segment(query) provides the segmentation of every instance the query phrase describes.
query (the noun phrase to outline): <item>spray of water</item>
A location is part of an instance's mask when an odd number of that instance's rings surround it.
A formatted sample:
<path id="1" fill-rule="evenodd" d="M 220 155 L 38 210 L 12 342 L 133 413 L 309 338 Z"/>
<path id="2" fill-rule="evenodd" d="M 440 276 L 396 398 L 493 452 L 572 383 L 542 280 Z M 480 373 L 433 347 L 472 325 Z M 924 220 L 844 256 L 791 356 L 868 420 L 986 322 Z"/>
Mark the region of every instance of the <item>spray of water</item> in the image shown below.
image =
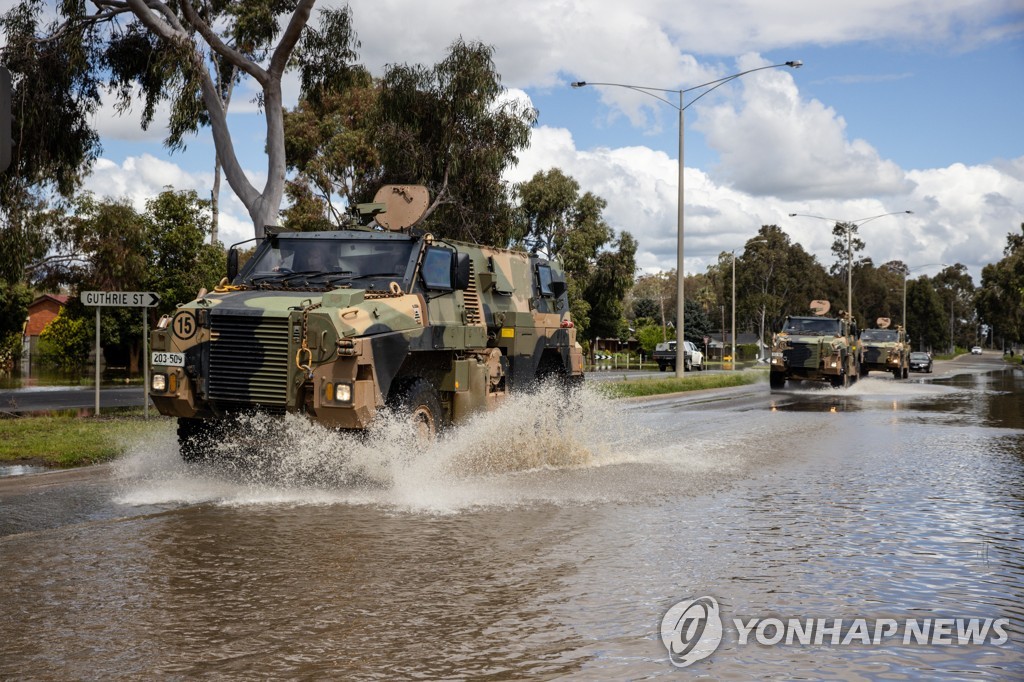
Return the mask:
<path id="1" fill-rule="evenodd" d="M 460 426 L 447 429 L 432 443 L 418 439 L 404 416 L 384 412 L 366 433 L 338 432 L 296 415 L 281 417 L 258 414 L 242 416 L 212 444 L 215 455 L 210 463 L 188 465 L 181 461 L 172 427 L 168 426 L 156 439 L 129 445 L 128 454 L 117 463 L 116 472 L 125 485 L 119 501 L 129 504 L 145 504 L 210 502 L 236 504 L 287 502 L 323 504 L 385 504 L 399 507 L 444 510 L 484 504 L 514 504 L 522 501 L 523 490 L 510 480 L 535 472 L 561 472 L 620 464 L 634 458 L 643 434 L 619 405 L 587 387 L 577 389 L 568 397 L 554 384 L 532 393 L 511 396 L 496 411 L 481 413 Z"/>

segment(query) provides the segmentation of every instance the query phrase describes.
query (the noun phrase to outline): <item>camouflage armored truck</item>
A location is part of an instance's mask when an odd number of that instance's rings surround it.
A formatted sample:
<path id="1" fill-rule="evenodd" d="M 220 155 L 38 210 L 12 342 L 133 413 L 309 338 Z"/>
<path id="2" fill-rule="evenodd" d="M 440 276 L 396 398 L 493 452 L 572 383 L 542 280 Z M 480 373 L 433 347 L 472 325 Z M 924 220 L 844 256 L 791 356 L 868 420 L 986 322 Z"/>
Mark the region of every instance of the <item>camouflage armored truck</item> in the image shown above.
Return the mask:
<path id="1" fill-rule="evenodd" d="M 910 345 L 902 325 L 892 330 L 890 318 L 881 317 L 876 320 L 877 328 L 863 330 L 860 337 L 860 368 L 861 376 L 866 376 L 872 370 L 891 372 L 896 379 L 906 379 L 909 375 L 909 365 Z"/>
<path id="2" fill-rule="evenodd" d="M 411 228 L 429 202 L 425 187 L 387 186 L 378 193 L 376 203 L 359 207 L 374 218 L 370 226 L 319 232 L 270 231 L 239 272 L 237 249 L 228 253 L 228 276 L 213 292 L 201 294 L 160 320 L 152 335 L 151 397 L 160 413 L 178 418 L 178 437 L 184 459 L 201 459 L 211 454 L 207 445 L 220 422 L 242 412 L 303 413 L 319 423 L 340 429 L 365 430 L 384 407 L 406 413 L 425 438 L 478 411 L 494 409 L 510 391 L 519 391 L 551 375 L 571 384 L 582 379 L 582 353 L 568 309 L 564 276 L 559 264 L 526 253 L 439 239 Z"/>
<path id="3" fill-rule="evenodd" d="M 856 329 L 849 315 L 844 313 L 840 318 L 826 317 L 830 307 L 829 301 L 816 300 L 810 303 L 812 316 L 787 316 L 780 332 L 773 337 L 770 367 L 770 388 L 775 389 L 783 388 L 788 380 L 828 382 L 835 387 L 848 387 L 859 375 L 858 356 L 856 349 Z"/>

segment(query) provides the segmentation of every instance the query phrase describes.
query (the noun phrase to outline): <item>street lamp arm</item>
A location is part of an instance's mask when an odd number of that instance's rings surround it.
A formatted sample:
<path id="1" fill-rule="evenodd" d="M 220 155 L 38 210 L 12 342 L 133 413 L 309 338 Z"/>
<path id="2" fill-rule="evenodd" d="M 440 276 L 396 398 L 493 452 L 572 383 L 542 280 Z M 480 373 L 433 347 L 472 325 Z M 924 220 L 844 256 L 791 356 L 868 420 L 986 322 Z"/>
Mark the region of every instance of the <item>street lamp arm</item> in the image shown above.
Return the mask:
<path id="1" fill-rule="evenodd" d="M 818 219 L 841 224 L 847 224 L 859 226 L 876 219 L 887 216 L 905 214 L 913 214 L 912 210 L 906 210 L 902 211 L 890 212 L 869 217 L 854 219 L 856 220 L 845 220 L 817 215 L 794 213 L 788 213 L 789 217 L 806 217 Z"/>
<path id="2" fill-rule="evenodd" d="M 681 90 L 648 87 L 617 83 L 603 82 L 597 82 L 577 81 L 570 84 L 572 88 L 580 88 L 591 85 L 596 86 L 609 86 L 625 88 L 636 91 L 654 98 L 662 102 L 667 104 L 678 111 L 680 107 L 671 101 L 654 93 L 659 92 L 681 93 Z"/>
<path id="3" fill-rule="evenodd" d="M 681 90 L 681 93 L 689 92 L 710 86 L 707 90 L 703 92 L 683 107 L 684 110 L 706 95 L 718 88 L 740 77 L 756 71 L 777 68 L 784 66 L 788 66 L 792 68 L 800 68 L 803 64 L 801 60 L 792 60 L 783 63 L 759 67 L 741 72 L 702 84 Z"/>
<path id="4" fill-rule="evenodd" d="M 671 89 L 607 82 L 574 81 L 570 85 L 574 88 L 580 88 L 590 85 L 620 87 L 636 91 L 647 95 L 667 104 L 677 110 L 684 110 L 701 98 L 719 87 L 740 77 L 753 72 L 785 66 L 793 68 L 800 68 L 803 64 L 801 60 L 793 60 L 782 63 L 764 66 L 748 70 L 684 89 Z M 680 106 L 665 98 L 654 93 L 674 93 L 680 95 L 697 90 L 708 88 L 686 105 Z"/>

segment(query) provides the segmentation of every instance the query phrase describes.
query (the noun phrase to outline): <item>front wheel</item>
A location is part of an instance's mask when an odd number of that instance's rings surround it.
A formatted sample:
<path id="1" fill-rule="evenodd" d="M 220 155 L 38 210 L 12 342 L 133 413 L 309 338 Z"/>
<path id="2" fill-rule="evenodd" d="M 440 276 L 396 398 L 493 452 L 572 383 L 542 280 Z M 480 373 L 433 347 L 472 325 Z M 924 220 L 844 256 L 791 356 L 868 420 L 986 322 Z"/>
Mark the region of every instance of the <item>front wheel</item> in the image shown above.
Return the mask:
<path id="1" fill-rule="evenodd" d="M 425 441 L 433 440 L 444 427 L 444 417 L 438 392 L 428 380 L 418 377 L 402 380 L 392 391 L 389 402 L 393 408 L 408 418 L 413 427 L 418 438 Z"/>
<path id="2" fill-rule="evenodd" d="M 784 375 L 780 373 L 772 372 L 770 375 L 770 389 L 780 389 L 784 387 L 786 382 L 786 379 Z"/>

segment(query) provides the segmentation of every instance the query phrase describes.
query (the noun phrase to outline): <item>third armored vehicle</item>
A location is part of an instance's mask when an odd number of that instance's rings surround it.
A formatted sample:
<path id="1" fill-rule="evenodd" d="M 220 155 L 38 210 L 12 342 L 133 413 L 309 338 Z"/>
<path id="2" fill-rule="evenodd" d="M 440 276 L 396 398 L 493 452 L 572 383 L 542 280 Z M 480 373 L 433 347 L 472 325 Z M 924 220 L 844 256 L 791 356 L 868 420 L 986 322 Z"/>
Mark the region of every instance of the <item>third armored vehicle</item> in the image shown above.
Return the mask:
<path id="1" fill-rule="evenodd" d="M 839 318 L 827 317 L 830 307 L 829 301 L 815 300 L 810 305 L 812 316 L 787 316 L 780 332 L 773 337 L 770 370 L 770 387 L 775 389 L 784 387 L 787 380 L 826 381 L 837 387 L 849 386 L 859 375 L 858 355 L 856 351 L 856 329 L 849 315 L 844 312 Z"/>
<path id="2" fill-rule="evenodd" d="M 896 379 L 906 379 L 909 374 L 909 364 L 910 346 L 905 331 L 901 325 L 891 329 L 891 319 L 884 317 L 876 319 L 876 328 L 863 330 L 860 337 L 860 368 L 861 376 L 866 376 L 872 370 L 891 372 Z"/>
<path id="3" fill-rule="evenodd" d="M 377 203 L 362 206 L 375 224 L 322 232 L 270 232 L 239 271 L 237 250 L 229 251 L 228 278 L 212 292 L 204 292 L 161 320 L 152 336 L 153 364 L 150 393 L 159 412 L 176 417 L 183 458 L 206 459 L 217 427 L 241 412 L 302 413 L 323 425 L 362 431 L 384 407 L 409 415 L 425 437 L 478 411 L 492 409 L 511 391 L 520 391 L 551 375 L 568 384 L 582 379 L 582 353 L 568 307 L 564 274 L 558 263 L 528 253 L 440 239 L 412 227 L 428 204 L 425 187 L 387 186 L 377 194 Z"/>

